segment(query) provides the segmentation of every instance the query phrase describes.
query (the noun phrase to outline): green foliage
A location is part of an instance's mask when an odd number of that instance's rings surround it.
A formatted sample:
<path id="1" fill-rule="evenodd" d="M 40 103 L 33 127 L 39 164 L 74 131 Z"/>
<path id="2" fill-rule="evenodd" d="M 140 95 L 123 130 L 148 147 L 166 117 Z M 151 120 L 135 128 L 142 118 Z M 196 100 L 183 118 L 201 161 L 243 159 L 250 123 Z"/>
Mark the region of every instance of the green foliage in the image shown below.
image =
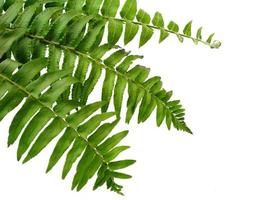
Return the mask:
<path id="1" fill-rule="evenodd" d="M 66 177 L 77 161 L 76 173 L 73 179 L 72 189 L 81 190 L 93 176 L 97 177 L 94 185 L 94 189 L 106 184 L 107 188 L 121 194 L 122 186 L 116 183 L 117 179 L 127 179 L 132 177 L 119 170 L 126 168 L 136 162 L 132 160 L 114 160 L 129 147 L 118 145 L 127 134 L 128 130 L 111 135 L 121 118 L 122 107 L 125 97 L 127 102 L 126 123 L 130 122 L 134 114 L 138 111 L 138 123 L 144 123 L 156 110 L 156 125 L 161 126 L 165 122 L 168 129 L 173 127 L 179 131 L 192 133 L 185 123 L 185 112 L 179 100 L 172 100 L 172 92 L 164 89 L 160 76 L 149 77 L 150 69 L 141 65 L 133 63 L 144 57 L 131 54 L 117 45 L 120 39 L 124 40 L 125 45 L 133 40 L 141 29 L 139 47 L 144 46 L 152 37 L 155 31 L 160 31 L 160 43 L 172 34 L 176 35 L 181 42 L 186 38 L 192 39 L 196 43 L 200 42 L 214 48 L 219 48 L 220 42 L 213 39 L 214 34 L 210 35 L 206 41 L 202 39 L 202 28 L 198 29 L 196 37 L 192 37 L 192 21 L 183 28 L 183 33 L 179 33 L 180 27 L 172 20 L 166 28 L 162 15 L 157 11 L 153 18 L 143 9 L 138 10 L 136 0 L 126 0 L 120 11 L 120 0 L 1 0 L 0 6 L 0 121 L 21 104 L 9 128 L 8 146 L 13 145 L 18 139 L 17 159 L 27 162 L 37 155 L 54 140 L 58 140 L 48 163 L 47 172 L 51 170 L 66 153 L 66 158 L 62 174 L 62 179 Z M 88 99 L 95 87 L 100 81 L 100 76 L 104 76 L 100 102 L 89 103 Z M 108 33 L 107 44 L 104 43 L 105 29 Z M 114 112 L 109 111 L 113 102 Z M 121 18 L 116 18 L 119 12 Z"/>

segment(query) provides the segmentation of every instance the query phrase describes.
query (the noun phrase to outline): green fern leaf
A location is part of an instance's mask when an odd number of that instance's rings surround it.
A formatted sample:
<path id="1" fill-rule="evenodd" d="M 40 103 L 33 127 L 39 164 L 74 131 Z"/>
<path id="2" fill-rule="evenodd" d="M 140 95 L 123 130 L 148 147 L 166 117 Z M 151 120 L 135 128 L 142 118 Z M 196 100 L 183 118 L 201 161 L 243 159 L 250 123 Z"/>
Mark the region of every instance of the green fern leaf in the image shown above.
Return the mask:
<path id="1" fill-rule="evenodd" d="M 118 9 L 120 5 L 120 1 L 118 0 L 104 0 L 104 1 L 103 5 L 101 9 L 101 13 L 105 16 L 111 17 L 115 17 L 117 13 Z"/>
<path id="2" fill-rule="evenodd" d="M 121 17 L 129 20 L 133 20 L 135 18 L 137 11 L 137 1 L 135 0 L 126 0 L 126 1 L 120 13 L 120 15 Z"/>
<path id="3" fill-rule="evenodd" d="M 109 152 L 112 147 L 116 146 L 118 142 L 123 138 L 117 136 L 116 141 L 109 139 L 105 141 L 106 138 L 111 132 L 118 122 L 118 120 L 100 126 L 101 122 L 115 115 L 115 113 L 105 113 L 96 115 L 87 121 L 84 121 L 106 103 L 104 102 L 98 102 L 79 108 L 82 105 L 71 101 L 59 102 L 55 107 L 53 105 L 64 91 L 71 85 L 77 82 L 75 78 L 68 76 L 69 73 L 62 71 L 47 73 L 32 81 L 36 74 L 44 68 L 47 64 L 47 60 L 43 59 L 37 59 L 23 65 L 17 62 L 7 60 L 0 64 L 0 77 L 2 82 L 7 82 L 12 86 L 8 89 L 8 93 L 0 101 L 2 119 L 21 102 L 27 97 L 27 100 L 14 118 L 10 127 L 10 133 L 8 143 L 10 145 L 14 143 L 21 133 L 17 154 L 19 161 L 30 146 L 32 146 L 24 159 L 23 163 L 27 162 L 37 155 L 57 136 L 66 128 L 65 132 L 58 142 L 51 157 L 47 171 L 51 170 L 60 158 L 73 142 L 73 140 L 80 141 L 75 143 L 68 157 L 64 168 L 63 175 L 65 176 L 70 169 L 75 161 L 85 148 L 91 152 L 91 157 L 85 154 L 80 161 L 81 164 L 85 160 L 93 164 L 81 170 L 78 164 L 77 175 L 74 179 L 74 185 L 79 191 L 97 171 L 102 164 L 109 165 L 108 161 L 104 160 L 107 153 L 111 154 L 115 158 L 114 151 Z M 102 149 L 107 149 L 103 154 L 98 150 L 98 146 Z M 79 109 L 72 114 L 68 114 L 74 109 Z M 19 70 L 13 75 L 11 74 L 17 69 Z M 47 87 L 51 87 L 47 91 L 43 92 Z M 108 167 L 107 170 L 114 171 Z M 0 88 L 6 85 L 1 84 Z M 12 102 L 9 98 L 13 98 Z M 75 154 L 71 153 L 75 150 Z"/>
<path id="4" fill-rule="evenodd" d="M 168 129 L 173 127 L 179 131 L 192 133 L 185 123 L 185 111 L 180 101 L 172 99 L 172 91 L 167 91 L 163 86 L 161 78 L 157 76 L 150 77 L 150 69 L 135 62 L 144 56 L 133 55 L 118 45 L 123 38 L 125 45 L 134 40 L 141 29 L 139 44 L 140 48 L 148 43 L 156 30 L 160 31 L 159 43 L 163 41 L 171 34 L 176 35 L 181 42 L 186 38 L 192 39 L 196 43 L 202 43 L 213 48 L 219 48 L 222 44 L 217 40 L 213 40 L 214 34 L 210 35 L 206 41 L 202 40 L 202 28 L 198 29 L 195 37 L 192 36 L 192 21 L 187 24 L 181 34 L 179 30 L 179 25 L 172 20 L 166 28 L 162 13 L 157 12 L 152 19 L 146 11 L 138 8 L 136 0 L 126 0 L 120 10 L 120 0 L 6 0 L 0 2 L 0 110 L 0 121 L 21 104 L 21 108 L 16 113 L 9 128 L 8 146 L 13 145 L 18 140 L 17 158 L 25 163 L 37 156 L 49 145 L 58 138 L 47 167 L 48 173 L 66 153 L 66 158 L 62 172 L 63 180 L 74 167 L 77 161 L 76 171 L 72 184 L 72 189 L 81 190 L 95 176 L 94 190 L 106 184 L 108 189 L 122 195 L 122 186 L 116 183 L 116 179 L 128 179 L 132 176 L 119 171 L 134 164 L 135 160 L 116 160 L 119 155 L 130 147 L 119 144 L 127 136 L 128 130 L 112 134 L 120 120 L 124 100 L 128 102 L 125 120 L 128 124 L 137 112 L 138 123 L 144 123 L 156 110 L 156 125 L 161 126 L 165 122 Z M 93 103 L 87 101 L 98 84 L 102 85 L 101 100 Z M 114 110 L 110 111 L 110 106 L 113 102 Z M 105 80 L 101 84 L 102 74 Z"/>
<path id="5" fill-rule="evenodd" d="M 122 24 L 115 20 L 111 20 L 109 21 L 108 32 L 108 44 L 109 42 L 110 46 L 114 46 L 118 41 L 120 38 L 122 34 L 123 28 Z"/>

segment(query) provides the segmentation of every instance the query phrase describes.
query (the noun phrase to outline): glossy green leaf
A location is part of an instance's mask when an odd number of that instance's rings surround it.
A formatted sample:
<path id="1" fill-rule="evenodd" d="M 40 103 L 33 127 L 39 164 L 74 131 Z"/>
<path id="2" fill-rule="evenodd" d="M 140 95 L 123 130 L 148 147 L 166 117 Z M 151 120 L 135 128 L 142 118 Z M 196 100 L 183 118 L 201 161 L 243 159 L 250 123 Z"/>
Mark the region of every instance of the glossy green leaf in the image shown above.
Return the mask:
<path id="1" fill-rule="evenodd" d="M 120 38 L 122 34 L 123 28 L 123 24 L 120 22 L 116 20 L 109 20 L 108 31 L 108 43 L 112 46 L 113 46 L 117 43 Z"/>
<path id="2" fill-rule="evenodd" d="M 128 179 L 132 178 L 132 176 L 127 174 L 116 172 L 111 172 L 111 176 L 113 176 L 115 178 L 124 179 Z"/>
<path id="3" fill-rule="evenodd" d="M 0 21 L 0 27 L 5 26 L 9 24 L 16 18 L 19 13 L 19 12 L 22 8 L 23 4 L 23 0 L 18 0 L 12 4 L 7 10 L 4 15 L 1 16 Z"/>
<path id="4" fill-rule="evenodd" d="M 212 33 L 208 38 L 206 42 L 209 43 L 211 43 L 213 38 L 215 34 L 216 33 Z"/>
<path id="5" fill-rule="evenodd" d="M 21 63 L 15 61 L 10 59 L 8 59 L 4 60 L 4 61 L 0 63 L 0 73 L 3 74 L 9 78 L 11 78 L 12 74 L 16 69 L 22 65 Z"/>
<path id="6" fill-rule="evenodd" d="M 128 131 L 124 131 L 119 133 L 118 133 L 111 137 L 105 140 L 102 144 L 97 147 L 97 148 L 102 154 L 106 154 L 107 153 L 118 144 L 119 144 L 120 141 L 128 135 Z"/>
<path id="7" fill-rule="evenodd" d="M 164 28 L 164 21 L 161 13 L 157 12 L 156 12 L 153 18 L 152 23 L 153 25 L 161 28 Z"/>
<path id="8" fill-rule="evenodd" d="M 117 147 L 113 149 L 106 154 L 105 153 L 104 157 L 106 161 L 110 161 L 114 160 L 117 156 L 126 150 L 130 148 L 129 146 L 120 146 L 118 147 Z"/>
<path id="9" fill-rule="evenodd" d="M 137 1 L 135 0 L 126 0 L 124 5 L 120 13 L 121 17 L 129 20 L 133 20 L 135 18 L 137 10 Z"/>
<path id="10" fill-rule="evenodd" d="M 26 90 L 32 94 L 33 96 L 37 96 L 38 97 L 45 89 L 58 80 L 68 75 L 69 73 L 66 71 L 58 71 L 54 72 L 48 73 L 42 76 L 36 80 L 32 82 L 28 85 L 27 84 Z"/>
<path id="11" fill-rule="evenodd" d="M 15 142 L 22 130 L 33 115 L 37 112 L 40 107 L 40 105 L 32 99 L 28 99 L 24 105 L 22 107 L 17 113 L 14 118 L 11 124 L 9 129 L 8 146 L 9 146 Z"/>
<path id="12" fill-rule="evenodd" d="M 135 60 L 139 59 L 143 59 L 143 56 L 135 55 L 130 55 L 126 57 L 117 67 L 117 71 L 118 71 L 124 74 L 126 73 Z"/>
<path id="13" fill-rule="evenodd" d="M 0 57 L 1 59 L 6 52 L 9 51 L 14 42 L 21 38 L 25 33 L 27 31 L 23 28 L 16 28 L 18 29 L 8 30 L 4 31 L 0 36 L 0 47 L 1 45 L 0 52 Z"/>
<path id="14" fill-rule="evenodd" d="M 98 81 L 100 77 L 102 72 L 102 68 L 99 64 L 95 63 L 92 63 L 92 68 L 88 79 L 85 81 L 84 86 L 82 89 L 82 95 L 81 102 L 85 104 L 87 100 L 89 95 L 90 95 Z"/>
<path id="15" fill-rule="evenodd" d="M 74 163 L 77 159 L 82 153 L 85 149 L 87 145 L 86 141 L 83 139 L 79 137 L 77 137 L 70 151 L 68 152 L 66 160 L 64 166 L 62 174 L 62 178 L 65 179 L 65 178 L 71 169 Z"/>
<path id="16" fill-rule="evenodd" d="M 77 126 L 89 117 L 96 111 L 102 107 L 107 103 L 105 102 L 94 102 L 96 103 L 89 104 L 84 107 L 83 107 L 78 111 L 70 115 L 66 118 L 66 121 L 70 124 L 76 127 Z"/>
<path id="17" fill-rule="evenodd" d="M 117 13 L 117 11 L 120 5 L 120 0 L 104 0 L 104 1 L 103 5 L 101 9 L 101 13 L 106 16 L 113 17 L 115 17 Z"/>
<path id="18" fill-rule="evenodd" d="M 12 27 L 15 28 L 27 28 L 29 26 L 30 22 L 31 21 L 33 16 L 35 13 L 37 7 L 38 6 L 34 5 L 32 6 L 31 6 L 25 9 L 25 11 L 17 18 Z"/>
<path id="19" fill-rule="evenodd" d="M 111 100 L 112 95 L 115 82 L 116 75 L 111 71 L 106 71 L 105 79 L 103 84 L 102 93 L 102 101 L 104 101 L 108 103 L 106 104 L 102 107 L 102 112 L 106 112 L 108 108 L 110 100 Z"/>
<path id="20" fill-rule="evenodd" d="M 89 135 L 104 121 L 114 116 L 114 113 L 112 112 L 105 112 L 107 113 L 99 114 L 94 116 L 86 122 L 80 126 L 79 125 L 78 129 L 77 129 L 80 135 L 86 138 Z"/>
<path id="21" fill-rule="evenodd" d="M 61 137 L 57 143 L 49 160 L 49 163 L 46 172 L 49 172 L 56 164 L 63 155 L 65 152 L 70 146 L 75 139 L 76 135 L 77 136 L 73 129 L 69 128 L 67 128 L 65 132 L 62 137 Z"/>
<path id="22" fill-rule="evenodd" d="M 157 126 L 161 126 L 162 123 L 165 118 L 166 114 L 166 110 L 164 106 L 160 101 L 159 99 L 157 102 L 157 118 L 156 116 L 157 122 Z"/>
<path id="23" fill-rule="evenodd" d="M 96 146 L 108 136 L 117 124 L 119 120 L 117 120 L 112 123 L 107 123 L 99 127 L 88 139 L 88 141 L 95 146 Z"/>
<path id="24" fill-rule="evenodd" d="M 123 79 L 125 78 L 119 77 L 118 77 L 114 91 L 114 106 L 116 113 L 116 114 L 119 119 L 120 115 L 123 101 L 124 90 L 125 91 L 127 84 L 127 80 Z"/>
<path id="25" fill-rule="evenodd" d="M 151 38 L 152 37 L 154 32 L 152 31 L 154 30 L 145 25 L 143 25 L 142 28 L 141 39 L 140 37 L 139 47 L 141 47 L 145 45 Z"/>
<path id="26" fill-rule="evenodd" d="M 104 64 L 108 66 L 109 67 L 113 68 L 125 58 L 129 53 L 127 52 L 123 49 L 121 50 L 119 50 L 112 54 L 107 58 L 104 60 Z"/>
<path id="27" fill-rule="evenodd" d="M 32 56 L 33 45 L 33 41 L 31 39 L 27 38 L 23 37 L 25 38 L 22 38 L 16 42 L 16 46 L 14 47 L 13 48 L 14 56 L 18 62 L 25 63 L 29 61 L 31 61 L 30 60 Z"/>
<path id="28" fill-rule="evenodd" d="M 72 189 L 74 189 L 79 183 L 84 176 L 90 165 L 94 157 L 94 150 L 89 146 L 88 146 L 85 151 L 81 159 L 78 164 L 75 176 L 74 177 L 72 185 Z"/>
<path id="29" fill-rule="evenodd" d="M 95 156 L 93 160 L 91 161 L 89 166 L 87 168 L 84 175 L 82 177 L 77 187 L 77 191 L 79 191 L 87 184 L 88 180 L 92 178 L 95 174 L 102 163 L 102 161 L 100 157 L 99 156 Z"/>
<path id="30" fill-rule="evenodd" d="M 100 7 L 103 1 L 104 0 L 86 0 L 85 11 L 90 15 L 95 15 L 99 13 Z"/>
<path id="31" fill-rule="evenodd" d="M 191 31 L 192 27 L 192 21 L 189 22 L 189 24 L 188 22 L 184 28 L 183 32 L 185 35 L 190 37 L 192 33 Z"/>
<path id="32" fill-rule="evenodd" d="M 160 32 L 160 36 L 159 43 L 163 42 L 169 35 L 169 33 L 164 30 L 161 30 Z"/>
<path id="33" fill-rule="evenodd" d="M 134 38 L 137 34 L 139 29 L 139 25 L 135 24 L 131 22 L 126 22 L 125 30 L 124 43 L 126 45 L 134 39 Z"/>
<path id="34" fill-rule="evenodd" d="M 40 98 L 41 101 L 45 104 L 49 106 L 58 99 L 61 94 L 71 85 L 77 82 L 78 80 L 72 77 L 66 77 L 54 83 L 52 87 L 43 95 Z"/>
<path id="35" fill-rule="evenodd" d="M 89 27 L 89 29 L 86 35 L 82 40 L 77 47 L 78 50 L 82 52 L 86 52 L 90 51 L 91 47 L 93 46 L 96 41 L 99 34 L 100 34 L 104 27 L 106 23 L 106 21 L 104 20 L 97 20 L 92 27 Z"/>
<path id="36" fill-rule="evenodd" d="M 37 17 L 36 16 L 31 24 L 30 31 L 33 34 L 44 36 L 48 31 L 49 27 L 49 21 L 53 15 L 57 12 L 61 10 L 61 8 L 56 7 L 54 8 L 49 8 L 45 10 L 45 11 L 38 14 Z"/>
<path id="37" fill-rule="evenodd" d="M 179 32 L 179 28 L 178 24 L 172 21 L 170 23 L 169 21 L 168 28 L 169 30 L 175 32 Z"/>
<path id="38" fill-rule="evenodd" d="M 90 16 L 79 16 L 75 18 L 75 20 L 70 26 L 67 30 L 66 37 L 66 45 L 72 46 L 76 47 L 81 41 L 85 32 L 86 24 L 90 22 L 90 20 L 94 17 Z"/>
<path id="39" fill-rule="evenodd" d="M 120 161 L 112 162 L 109 164 L 110 169 L 112 170 L 116 170 L 125 168 L 132 165 L 137 161 L 134 160 L 124 160 Z"/>
<path id="40" fill-rule="evenodd" d="M 55 118 L 49 125 L 49 126 L 45 128 L 45 129 L 39 136 L 29 151 L 28 155 L 26 157 L 23 162 L 25 163 L 40 153 L 55 137 L 64 129 L 65 125 L 64 121 L 60 118 Z"/>
<path id="41" fill-rule="evenodd" d="M 30 122 L 24 131 L 20 139 L 17 154 L 17 159 L 19 160 L 29 147 L 38 134 L 41 130 L 48 122 L 50 119 L 54 117 L 53 113 L 49 110 L 44 108 L 34 116 L 34 117 Z"/>
<path id="42" fill-rule="evenodd" d="M 149 24 L 151 20 L 151 19 L 148 13 L 142 9 L 141 8 L 138 12 L 136 17 L 138 21 L 144 23 L 145 24 Z"/>
<path id="43" fill-rule="evenodd" d="M 82 11 L 84 3 L 85 3 L 85 0 L 68 0 L 67 7 L 68 10 L 72 9 L 75 10 Z"/>
<path id="44" fill-rule="evenodd" d="M 197 37 L 196 35 L 197 39 L 201 40 L 202 38 L 202 27 L 200 27 L 197 32 Z"/>
<path id="45" fill-rule="evenodd" d="M 63 32 L 67 26 L 67 25 L 74 17 L 78 15 L 78 12 L 74 11 L 70 11 L 65 14 L 62 15 L 55 21 L 48 34 L 46 37 L 48 40 L 52 40 L 56 41 L 59 40 L 62 35 Z"/>

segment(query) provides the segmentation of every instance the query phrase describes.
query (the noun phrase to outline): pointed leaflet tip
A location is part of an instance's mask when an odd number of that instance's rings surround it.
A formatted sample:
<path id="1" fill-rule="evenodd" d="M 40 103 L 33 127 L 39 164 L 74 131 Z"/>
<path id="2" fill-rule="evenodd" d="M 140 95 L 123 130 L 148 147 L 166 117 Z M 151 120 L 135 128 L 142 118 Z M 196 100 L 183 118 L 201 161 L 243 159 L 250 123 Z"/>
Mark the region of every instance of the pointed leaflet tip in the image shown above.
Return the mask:
<path id="1" fill-rule="evenodd" d="M 47 168 L 45 172 L 46 174 L 50 172 L 51 169 Z"/>
<path id="2" fill-rule="evenodd" d="M 27 156 L 23 161 L 22 164 L 24 164 L 30 160 L 31 160 L 31 158 Z"/>
<path id="3" fill-rule="evenodd" d="M 11 133 L 10 129 L 9 131 L 9 135 L 7 143 L 7 147 L 9 148 L 10 146 L 14 144 L 14 143 L 10 137 Z"/>
<path id="4" fill-rule="evenodd" d="M 46 172 L 44 173 L 49 173 L 53 167 L 53 166 L 49 164 L 47 167 Z"/>
<path id="5" fill-rule="evenodd" d="M 21 161 L 20 160 L 22 156 L 22 154 L 21 156 L 18 152 L 17 154 L 17 161 Z"/>
<path id="6" fill-rule="evenodd" d="M 75 188 L 74 184 L 73 186 L 72 184 L 71 190 L 73 191 Z"/>
<path id="7" fill-rule="evenodd" d="M 77 191 L 78 192 L 82 190 L 82 188 L 86 185 L 80 184 L 79 184 L 76 189 Z"/>
<path id="8" fill-rule="evenodd" d="M 66 177 L 67 175 L 67 173 L 63 171 L 62 174 L 61 178 L 62 178 L 63 181 Z"/>

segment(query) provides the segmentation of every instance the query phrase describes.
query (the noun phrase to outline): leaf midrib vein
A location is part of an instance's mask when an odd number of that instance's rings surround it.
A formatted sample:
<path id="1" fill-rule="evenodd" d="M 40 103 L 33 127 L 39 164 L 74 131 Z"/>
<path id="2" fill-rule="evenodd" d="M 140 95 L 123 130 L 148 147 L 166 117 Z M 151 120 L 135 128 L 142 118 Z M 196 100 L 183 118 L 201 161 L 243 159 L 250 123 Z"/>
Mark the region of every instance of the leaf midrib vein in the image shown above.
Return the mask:
<path id="1" fill-rule="evenodd" d="M 93 58 L 89 55 L 81 52 L 71 47 L 64 45 L 60 44 L 60 43 L 48 40 L 40 36 L 38 36 L 30 34 L 27 34 L 25 35 L 32 39 L 37 39 L 44 43 L 48 44 L 49 45 L 53 45 L 59 48 L 61 48 L 69 51 L 79 56 L 79 55 L 84 57 L 88 59 L 92 62 L 95 62 L 97 65 L 106 70 L 112 71 L 112 72 L 128 81 L 136 85 L 144 90 L 148 93 L 152 95 L 157 101 L 161 102 L 162 105 L 164 105 L 165 109 L 169 110 L 169 111 L 175 119 L 177 119 L 173 112 L 170 109 L 166 104 L 166 103 L 159 98 L 154 94 L 152 93 L 141 84 L 130 78 L 124 74 L 111 67 L 110 67 L 99 61 Z"/>
<path id="2" fill-rule="evenodd" d="M 97 17 L 105 18 L 103 19 L 110 20 L 114 20 L 118 21 L 122 23 L 126 23 L 128 22 L 141 26 L 145 25 L 146 26 L 153 29 L 157 29 L 159 31 L 163 30 L 164 31 L 169 33 L 174 34 L 178 36 L 190 39 L 194 41 L 197 41 L 204 44 L 205 45 L 211 46 L 211 44 L 207 42 L 197 38 L 190 36 L 177 32 L 169 30 L 165 28 L 161 28 L 150 24 L 145 24 L 141 22 L 135 21 L 119 18 L 104 16 L 100 15 Z"/>
<path id="3" fill-rule="evenodd" d="M 94 147 L 94 145 L 79 133 L 76 128 L 75 128 L 62 117 L 56 112 L 51 108 L 41 101 L 34 95 L 33 95 L 29 92 L 26 89 L 15 82 L 11 80 L 11 79 L 0 73 L 0 77 L 16 87 L 24 93 L 29 97 L 31 97 L 36 101 L 42 106 L 46 108 L 56 116 L 54 117 L 57 117 L 61 119 L 64 123 L 66 126 L 66 128 L 70 128 L 74 130 L 78 137 L 84 140 L 87 144 L 95 153 L 97 155 L 101 158 L 102 162 L 107 165 L 107 166 L 109 170 L 109 162 L 105 160 L 105 159 L 101 153 Z"/>

